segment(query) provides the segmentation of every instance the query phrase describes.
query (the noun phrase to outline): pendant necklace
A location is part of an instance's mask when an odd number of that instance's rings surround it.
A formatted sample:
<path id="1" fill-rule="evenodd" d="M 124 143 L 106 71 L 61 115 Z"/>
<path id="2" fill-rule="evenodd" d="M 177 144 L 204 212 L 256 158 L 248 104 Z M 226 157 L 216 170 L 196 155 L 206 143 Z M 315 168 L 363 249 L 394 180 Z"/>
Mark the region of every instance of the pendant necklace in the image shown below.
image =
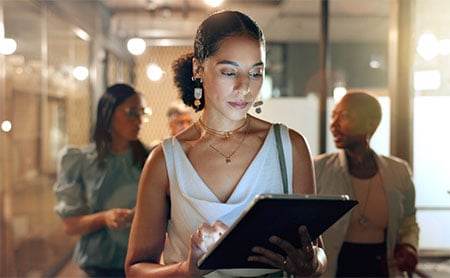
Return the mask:
<path id="1" fill-rule="evenodd" d="M 247 125 L 245 132 L 241 140 L 235 149 L 228 155 L 225 154 L 211 144 L 209 142 L 209 146 L 215 151 L 223 157 L 225 158 L 225 161 L 227 165 L 231 164 L 231 157 L 235 154 L 242 144 L 247 136 L 248 130 L 249 125 Z M 238 130 L 244 126 L 245 124 L 249 122 L 249 117 L 247 117 L 245 123 L 238 128 L 233 130 L 232 132 L 234 132 Z M 225 136 L 226 140 L 227 139 L 230 138 Z M 203 126 L 201 123 L 200 125 L 203 127 Z M 206 128 L 204 129 L 207 131 L 208 131 Z M 199 121 L 200 123 L 200 118 Z"/>
<path id="2" fill-rule="evenodd" d="M 213 129 L 207 126 L 206 125 L 201 119 L 201 116 L 198 120 L 199 125 L 208 133 L 214 135 L 224 137 L 225 139 L 229 139 L 231 135 L 235 132 L 239 130 L 245 126 L 249 120 L 249 117 L 247 116 L 243 124 L 236 128 L 232 130 L 228 131 L 221 131 Z"/>
<path id="3" fill-rule="evenodd" d="M 365 200 L 363 208 L 358 207 L 359 219 L 359 224 L 363 226 L 364 229 L 368 227 L 370 223 L 371 223 L 369 218 L 365 215 L 368 202 L 372 187 L 376 185 L 378 183 L 376 182 L 373 183 L 375 184 L 369 183 L 368 187 L 369 186 L 367 193 L 365 197 Z M 379 175 L 378 170 L 377 173 L 375 175 L 375 179 L 378 180 L 379 180 Z"/>

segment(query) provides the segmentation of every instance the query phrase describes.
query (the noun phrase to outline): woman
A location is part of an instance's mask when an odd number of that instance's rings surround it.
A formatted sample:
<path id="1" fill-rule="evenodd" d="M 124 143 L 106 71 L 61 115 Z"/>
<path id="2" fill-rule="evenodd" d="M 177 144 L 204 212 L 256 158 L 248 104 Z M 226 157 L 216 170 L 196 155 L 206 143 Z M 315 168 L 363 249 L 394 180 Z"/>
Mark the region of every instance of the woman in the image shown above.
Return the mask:
<path id="1" fill-rule="evenodd" d="M 74 261 L 91 277 L 124 277 L 125 273 L 123 268 L 128 241 L 129 227 L 134 214 L 138 183 L 142 168 L 148 153 L 147 148 L 139 141 L 138 136 L 143 120 L 143 116 L 148 113 L 143 97 L 127 84 L 117 84 L 108 88 L 99 100 L 97 112 L 97 119 L 92 143 L 81 148 L 69 147 L 64 149 L 59 162 L 58 177 L 54 190 L 58 200 L 55 210 L 63 220 L 63 227 L 66 234 L 81 236 L 77 244 L 73 257 Z"/>
<path id="2" fill-rule="evenodd" d="M 205 252 L 202 236 L 213 233 L 218 234 L 231 224 L 252 199 L 259 193 L 283 193 L 279 163 L 272 123 L 267 122 L 247 114 L 258 95 L 263 82 L 265 66 L 265 43 L 263 33 L 255 22 L 246 15 L 236 11 L 223 11 L 214 14 L 204 20 L 197 31 L 193 54 L 183 56 L 174 64 L 175 78 L 185 104 L 202 113 L 198 121 L 174 137 L 166 139 L 154 150 L 146 163 L 140 180 L 136 213 L 132 227 L 125 268 L 128 276 L 139 277 L 151 276 L 172 277 L 211 275 L 222 276 L 257 276 L 281 270 L 298 275 L 311 275 L 322 271 L 326 258 L 321 248 L 312 245 L 306 230 L 299 228 L 299 236 L 307 242 L 303 248 L 297 249 L 281 238 L 271 236 L 270 241 L 284 250 L 287 257 L 259 247 L 253 248 L 254 255 L 250 256 L 249 260 L 268 264 L 271 269 L 235 270 L 201 270 L 197 268 L 197 261 Z M 306 141 L 300 134 L 283 126 L 282 131 L 288 166 L 289 193 L 304 194 L 315 194 L 312 159 Z"/>
<path id="3" fill-rule="evenodd" d="M 394 276 L 400 271 L 413 272 L 418 262 L 417 246 L 419 230 L 415 215 L 415 191 L 409 166 L 406 162 L 397 158 L 379 155 L 370 147 L 370 140 L 381 120 L 381 107 L 376 98 L 364 92 L 349 92 L 334 106 L 330 127 L 336 147 L 342 150 L 335 153 L 320 155 L 314 159 L 318 194 L 348 194 L 360 202 L 355 208 L 324 233 L 323 237 L 329 263 L 324 276 L 351 277 L 379 277 Z"/>

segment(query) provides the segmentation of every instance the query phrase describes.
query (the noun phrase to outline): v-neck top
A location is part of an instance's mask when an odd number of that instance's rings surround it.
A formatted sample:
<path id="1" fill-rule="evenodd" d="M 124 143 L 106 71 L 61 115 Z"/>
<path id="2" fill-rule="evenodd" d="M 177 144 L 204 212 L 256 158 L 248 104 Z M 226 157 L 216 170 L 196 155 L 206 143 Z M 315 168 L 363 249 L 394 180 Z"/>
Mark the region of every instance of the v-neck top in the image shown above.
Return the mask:
<path id="1" fill-rule="evenodd" d="M 233 222 L 256 195 L 265 193 L 270 194 L 283 194 L 282 180 L 274 129 L 272 125 L 260 149 L 241 178 L 231 195 L 226 202 L 221 202 L 204 182 L 193 166 L 176 137 L 167 138 L 162 143 L 170 185 L 171 217 L 168 222 L 167 235 L 164 251 L 164 262 L 169 263 L 184 261 L 188 257 L 190 235 L 196 232 L 202 222 L 213 224 L 217 219 L 230 226 Z M 287 127 L 282 124 L 280 130 L 285 157 L 288 181 L 288 193 L 292 195 L 292 148 Z M 234 275 L 229 269 L 226 275 Z M 246 273 L 237 272 L 242 276 Z M 249 272 L 254 275 L 254 271 Z M 216 272 L 213 276 L 220 273 Z"/>

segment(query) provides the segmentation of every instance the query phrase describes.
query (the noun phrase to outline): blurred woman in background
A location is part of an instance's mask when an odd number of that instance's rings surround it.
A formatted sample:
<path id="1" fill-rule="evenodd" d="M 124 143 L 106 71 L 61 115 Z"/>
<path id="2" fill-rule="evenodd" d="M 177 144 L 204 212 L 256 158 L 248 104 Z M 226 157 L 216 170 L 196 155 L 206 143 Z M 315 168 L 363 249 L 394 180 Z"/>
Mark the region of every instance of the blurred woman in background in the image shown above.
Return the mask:
<path id="1" fill-rule="evenodd" d="M 62 150 L 58 166 L 58 176 L 54 189 L 58 202 L 54 209 L 63 220 L 63 227 L 65 232 L 70 235 L 81 236 L 77 244 L 72 258 L 89 277 L 125 277 L 124 262 L 127 248 L 130 225 L 134 215 L 138 183 L 143 165 L 149 153 L 149 149 L 137 138 L 143 123 L 150 112 L 142 95 L 126 84 L 115 84 L 107 89 L 98 102 L 97 117 L 93 138 L 93 142 L 81 148 L 70 146 Z"/>

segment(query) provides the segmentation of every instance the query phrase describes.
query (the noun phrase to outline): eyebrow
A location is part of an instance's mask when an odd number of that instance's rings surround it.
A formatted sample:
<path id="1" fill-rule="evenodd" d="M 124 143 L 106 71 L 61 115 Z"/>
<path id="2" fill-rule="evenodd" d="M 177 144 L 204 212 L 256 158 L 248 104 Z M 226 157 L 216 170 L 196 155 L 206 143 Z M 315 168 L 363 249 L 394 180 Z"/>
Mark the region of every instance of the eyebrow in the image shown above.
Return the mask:
<path id="1" fill-rule="evenodd" d="M 222 60 L 217 63 L 217 65 L 224 64 L 236 66 L 240 66 L 239 65 L 237 62 L 226 60 Z M 253 63 L 252 68 L 255 67 L 260 66 L 264 66 L 264 63 L 263 62 L 259 62 L 254 64 Z"/>

